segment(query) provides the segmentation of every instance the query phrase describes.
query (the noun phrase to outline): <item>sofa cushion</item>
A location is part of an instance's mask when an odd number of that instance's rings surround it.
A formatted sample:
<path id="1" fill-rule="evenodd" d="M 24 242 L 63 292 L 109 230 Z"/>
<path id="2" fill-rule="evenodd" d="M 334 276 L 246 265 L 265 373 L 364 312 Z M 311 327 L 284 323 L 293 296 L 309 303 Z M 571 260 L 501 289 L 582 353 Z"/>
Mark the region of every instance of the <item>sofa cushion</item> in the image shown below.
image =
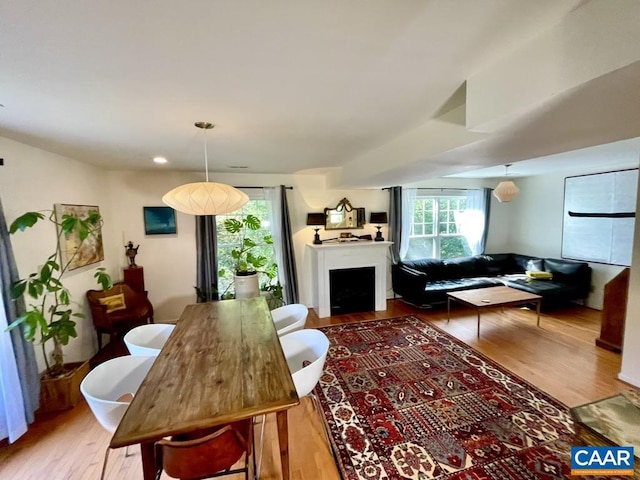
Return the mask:
<path id="1" fill-rule="evenodd" d="M 401 264 L 397 267 L 402 270 L 402 272 L 413 277 L 428 278 L 428 274 L 422 271 L 410 267 L 406 264 Z"/>
<path id="2" fill-rule="evenodd" d="M 482 264 L 478 262 L 477 257 L 460 257 L 462 258 L 448 259 L 444 261 L 443 278 L 446 279 L 454 279 L 474 277 L 485 274 L 485 270 L 480 268 Z"/>
<path id="3" fill-rule="evenodd" d="M 429 280 L 438 280 L 442 279 L 443 273 L 443 263 L 440 259 L 425 258 L 423 259 L 419 259 L 403 262 L 402 261 L 402 265 L 414 270 L 425 273 L 428 276 Z"/>
<path id="4" fill-rule="evenodd" d="M 553 259 L 549 258 L 545 260 L 545 271 L 551 272 L 553 274 L 554 280 L 563 283 L 583 284 L 588 267 L 587 262 L 578 262 L 559 259 Z"/>
<path id="5" fill-rule="evenodd" d="M 511 254 L 487 254 L 479 256 L 478 261 L 481 265 L 486 275 L 492 276 L 496 276 L 508 273 L 512 273 L 515 268 L 515 264 Z"/>
<path id="6" fill-rule="evenodd" d="M 517 280 L 510 280 L 505 282 L 505 285 L 514 288 L 542 296 L 546 299 L 552 298 L 573 299 L 580 297 L 580 290 L 579 286 L 561 283 L 553 280 L 523 280 L 519 279 Z"/>

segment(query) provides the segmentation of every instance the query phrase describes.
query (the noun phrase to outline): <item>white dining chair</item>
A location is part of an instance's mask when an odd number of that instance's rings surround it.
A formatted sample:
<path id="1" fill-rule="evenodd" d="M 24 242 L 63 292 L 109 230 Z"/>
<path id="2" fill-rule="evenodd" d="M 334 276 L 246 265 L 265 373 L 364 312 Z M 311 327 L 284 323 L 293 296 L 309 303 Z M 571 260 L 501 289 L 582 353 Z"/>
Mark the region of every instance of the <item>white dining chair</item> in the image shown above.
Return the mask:
<path id="1" fill-rule="evenodd" d="M 134 328 L 125 334 L 124 338 L 124 342 L 128 350 L 131 355 L 150 356 L 157 356 L 176 326 L 172 324 L 162 324 L 156 323 L 141 325 Z"/>
<path id="2" fill-rule="evenodd" d="M 314 406 L 316 401 L 312 393 L 322 374 L 329 347 L 329 341 L 325 334 L 318 330 L 312 329 L 303 329 L 292 332 L 280 337 L 280 343 L 295 386 L 298 397 L 311 396 Z M 259 475 L 261 467 L 265 420 L 263 415 L 260 439 L 261 447 L 257 470 Z"/>
<path id="3" fill-rule="evenodd" d="M 305 305 L 299 304 L 290 304 L 275 309 L 271 311 L 272 318 L 278 334 L 281 337 L 295 331 L 302 330 L 305 326 L 308 313 L 308 309 Z"/>
<path id="4" fill-rule="evenodd" d="M 318 330 L 312 329 L 304 329 L 289 334 L 280 338 L 280 341 L 298 396 L 303 397 L 311 394 L 322 374 L 324 365 L 329 347 L 329 341 L 325 334 Z"/>
<path id="5" fill-rule="evenodd" d="M 154 362 L 156 356 L 124 356 L 108 360 L 94 368 L 81 382 L 80 389 L 96 420 L 110 433 L 114 433 L 129 405 L 131 399 L 135 394 Z M 109 447 L 106 448 L 101 478 L 104 478 L 109 452 Z"/>

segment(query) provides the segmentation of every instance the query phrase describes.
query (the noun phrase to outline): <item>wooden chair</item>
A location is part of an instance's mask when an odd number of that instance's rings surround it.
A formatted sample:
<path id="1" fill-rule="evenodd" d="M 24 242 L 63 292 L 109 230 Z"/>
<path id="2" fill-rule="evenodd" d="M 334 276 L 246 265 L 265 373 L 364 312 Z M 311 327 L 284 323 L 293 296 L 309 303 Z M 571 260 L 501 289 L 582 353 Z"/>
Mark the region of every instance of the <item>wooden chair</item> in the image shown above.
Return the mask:
<path id="1" fill-rule="evenodd" d="M 116 336 L 134 327 L 148 323 L 153 323 L 153 307 L 147 297 L 146 292 L 142 293 L 135 292 L 130 286 L 123 282 L 117 282 L 108 290 L 89 290 L 86 294 L 90 307 L 93 321 L 97 334 L 99 351 L 102 347 L 102 334 L 108 334 L 110 338 L 111 348 L 114 348 Z"/>
<path id="2" fill-rule="evenodd" d="M 253 453 L 253 431 L 252 418 L 220 426 L 208 430 L 175 436 L 170 440 L 164 439 L 155 443 L 156 472 L 156 480 L 160 480 L 163 470 L 172 478 L 178 478 L 184 480 L 196 480 L 244 472 L 245 480 L 249 480 L 250 464 L 255 472 L 255 457 Z M 244 455 L 244 467 L 231 469 Z"/>

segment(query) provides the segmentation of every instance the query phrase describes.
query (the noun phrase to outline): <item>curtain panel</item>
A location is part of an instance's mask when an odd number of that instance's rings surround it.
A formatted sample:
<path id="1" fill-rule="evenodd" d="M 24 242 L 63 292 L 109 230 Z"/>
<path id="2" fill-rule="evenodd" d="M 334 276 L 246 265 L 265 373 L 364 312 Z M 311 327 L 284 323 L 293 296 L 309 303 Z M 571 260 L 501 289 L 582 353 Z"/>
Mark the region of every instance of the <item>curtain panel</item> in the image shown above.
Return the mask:
<path id="1" fill-rule="evenodd" d="M 10 285 L 19 279 L 17 268 L 1 201 L 0 202 L 0 288 L 2 292 L 2 301 L 0 305 L 0 439 L 8 438 L 11 443 L 26 432 L 28 424 L 33 422 L 35 411 L 39 406 L 40 379 L 33 344 L 24 340 L 22 327 L 15 328 L 10 332 L 6 331 L 7 326 L 25 312 L 24 299 L 12 300 L 10 293 Z"/>
<path id="2" fill-rule="evenodd" d="M 396 264 L 400 262 L 400 250 L 402 235 L 402 214 L 402 186 L 389 187 L 390 200 L 389 205 L 389 240 L 394 243 L 391 246 L 391 259 L 393 264 Z"/>
<path id="3" fill-rule="evenodd" d="M 207 216 L 196 216 L 196 238 L 197 260 L 197 276 L 196 285 L 197 289 L 198 303 L 219 300 L 218 270 L 217 251 L 217 237 L 216 216 L 212 215 Z"/>
<path id="4" fill-rule="evenodd" d="M 488 234 L 488 230 L 491 200 L 491 188 L 484 188 L 482 189 L 468 190 L 466 197 L 466 205 L 465 210 L 460 216 L 459 223 L 460 231 L 465 238 L 473 256 L 484 253 Z"/>
<path id="5" fill-rule="evenodd" d="M 291 220 L 286 193 L 287 189 L 284 185 L 277 187 L 269 187 L 264 189 L 265 193 L 265 198 L 270 201 L 271 208 L 270 213 L 270 220 L 275 252 L 276 260 L 278 267 L 278 278 L 283 290 L 283 299 L 285 304 L 299 303 L 299 291 L 297 279 L 297 272 L 291 226 Z"/>

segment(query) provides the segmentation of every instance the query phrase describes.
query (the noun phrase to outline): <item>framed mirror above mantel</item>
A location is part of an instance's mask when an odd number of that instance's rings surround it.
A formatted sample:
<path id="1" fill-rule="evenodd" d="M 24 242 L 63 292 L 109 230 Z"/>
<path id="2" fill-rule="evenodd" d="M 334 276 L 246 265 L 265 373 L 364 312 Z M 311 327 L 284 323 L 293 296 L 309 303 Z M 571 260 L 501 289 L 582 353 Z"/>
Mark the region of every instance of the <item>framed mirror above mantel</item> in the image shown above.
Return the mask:
<path id="1" fill-rule="evenodd" d="M 325 230 L 359 229 L 363 229 L 366 222 L 365 217 L 365 209 L 360 207 L 353 207 L 347 198 L 343 198 L 336 206 L 335 208 L 324 208 L 325 218 Z"/>

